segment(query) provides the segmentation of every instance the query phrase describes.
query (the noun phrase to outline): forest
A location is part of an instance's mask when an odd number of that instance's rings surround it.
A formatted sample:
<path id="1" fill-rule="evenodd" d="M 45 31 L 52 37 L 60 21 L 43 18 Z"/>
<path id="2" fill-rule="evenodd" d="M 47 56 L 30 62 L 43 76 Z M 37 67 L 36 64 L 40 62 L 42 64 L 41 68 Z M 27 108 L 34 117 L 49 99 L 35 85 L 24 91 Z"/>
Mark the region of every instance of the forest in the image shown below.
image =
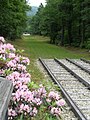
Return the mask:
<path id="1" fill-rule="evenodd" d="M 64 46 L 72 46 L 77 47 L 90 49 L 90 28 L 89 24 L 90 18 L 90 4 L 89 0 L 46 0 L 46 6 L 43 6 L 43 4 L 40 5 L 37 12 L 34 16 L 28 16 L 28 11 L 32 10 L 30 9 L 32 8 L 28 5 L 26 0 L 7 0 L 3 1 L 0 1 L 0 35 L 8 39 L 13 40 L 18 39 L 16 38 L 21 38 L 21 35 L 25 32 L 27 32 L 34 35 L 39 35 L 46 36 L 50 37 L 50 43 L 53 44 Z"/>
<path id="2" fill-rule="evenodd" d="M 63 46 L 72 46 L 84 48 L 90 48 L 90 35 L 89 37 L 90 28 L 89 24 L 90 18 L 90 4 L 89 0 L 46 0 L 47 3 L 45 7 L 41 4 L 38 9 L 38 11 L 35 16 L 34 16 L 28 20 L 28 25 L 30 25 L 28 32 L 29 32 L 36 35 L 40 35 L 49 36 L 50 38 L 50 43 Z"/>
<path id="3" fill-rule="evenodd" d="M 0 3 L 0 36 L 4 36 L 2 37 L 7 38 L 13 40 L 14 40 L 21 37 L 21 36 L 23 32 L 26 27 L 27 16 L 26 15 L 26 11 L 29 11 L 27 10 L 31 8 L 27 5 L 27 4 L 26 0 L 3 0 L 5 1 L 1 0 Z"/>

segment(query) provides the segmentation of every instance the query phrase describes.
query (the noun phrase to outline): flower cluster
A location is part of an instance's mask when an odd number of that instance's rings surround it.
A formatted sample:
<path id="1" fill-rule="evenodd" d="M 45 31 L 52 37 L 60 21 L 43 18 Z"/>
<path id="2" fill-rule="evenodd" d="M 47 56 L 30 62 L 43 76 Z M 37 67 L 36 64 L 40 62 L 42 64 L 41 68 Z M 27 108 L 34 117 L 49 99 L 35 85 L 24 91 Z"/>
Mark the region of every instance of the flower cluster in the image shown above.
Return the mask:
<path id="1" fill-rule="evenodd" d="M 30 63 L 29 59 L 27 57 L 23 57 L 23 56 L 18 54 L 16 48 L 15 50 L 14 46 L 9 43 L 6 44 L 4 43 L 5 41 L 3 37 L 0 37 L 0 61 L 6 63 L 1 66 L 0 67 L 0 73 L 1 77 L 3 74 L 7 79 L 8 80 L 12 81 L 14 88 L 12 95 L 12 96 L 8 110 L 9 120 L 13 120 L 19 117 L 23 114 L 24 118 L 29 117 L 33 117 L 37 115 L 39 108 L 42 105 L 46 106 L 48 112 L 54 116 L 60 116 L 61 112 L 61 108 L 60 107 L 65 105 L 65 101 L 62 99 L 60 97 L 58 93 L 54 91 L 52 91 L 48 93 L 43 85 L 38 86 L 38 88 L 36 89 L 32 89 L 28 87 L 28 84 L 31 84 L 31 76 L 28 72 L 27 69 L 27 65 L 31 64 Z"/>
<path id="2" fill-rule="evenodd" d="M 20 73 L 16 71 L 10 74 L 11 75 L 6 76 L 7 79 L 12 81 L 13 83 L 14 89 L 16 90 L 22 87 L 22 85 L 26 85 L 31 81 L 30 78 L 30 74 L 26 72 L 27 73 Z"/>
<path id="3" fill-rule="evenodd" d="M 0 45 L 4 44 L 5 42 L 5 41 L 4 37 L 0 37 Z"/>

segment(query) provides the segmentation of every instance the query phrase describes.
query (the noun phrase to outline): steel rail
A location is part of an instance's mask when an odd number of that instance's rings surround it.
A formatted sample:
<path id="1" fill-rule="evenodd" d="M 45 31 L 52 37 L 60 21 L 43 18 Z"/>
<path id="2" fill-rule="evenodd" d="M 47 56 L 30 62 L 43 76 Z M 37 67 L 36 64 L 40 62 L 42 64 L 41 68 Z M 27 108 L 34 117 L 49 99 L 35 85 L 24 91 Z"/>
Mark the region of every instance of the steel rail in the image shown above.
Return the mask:
<path id="1" fill-rule="evenodd" d="M 39 58 L 39 60 L 42 64 L 52 79 L 58 86 L 60 89 L 68 104 L 71 106 L 72 110 L 78 118 L 80 120 L 87 120 L 87 119 L 83 114 L 75 103 L 68 94 L 62 86 L 58 81 L 56 77 L 54 75 L 49 68 L 41 58 Z"/>
<path id="2" fill-rule="evenodd" d="M 83 58 L 79 59 L 85 62 L 90 64 L 90 60 L 87 60 Z"/>
<path id="3" fill-rule="evenodd" d="M 69 72 L 76 78 L 81 82 L 89 89 L 90 89 L 90 83 L 89 83 L 79 76 L 74 72 L 62 63 L 56 58 L 54 60 L 63 67 Z"/>
<path id="4" fill-rule="evenodd" d="M 90 70 L 88 70 L 88 69 L 84 67 L 72 60 L 68 58 L 66 58 L 66 60 L 80 68 L 86 72 L 90 74 Z"/>

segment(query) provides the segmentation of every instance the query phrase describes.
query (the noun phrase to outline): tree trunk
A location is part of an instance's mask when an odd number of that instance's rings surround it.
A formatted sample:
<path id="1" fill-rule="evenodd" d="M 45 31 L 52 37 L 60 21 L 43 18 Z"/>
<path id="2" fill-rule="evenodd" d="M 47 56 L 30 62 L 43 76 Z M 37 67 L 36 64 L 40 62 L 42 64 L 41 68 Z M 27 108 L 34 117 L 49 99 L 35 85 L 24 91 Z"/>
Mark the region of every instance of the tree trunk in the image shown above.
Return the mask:
<path id="1" fill-rule="evenodd" d="M 64 25 L 62 25 L 62 30 L 61 41 L 61 46 L 64 46 L 64 33 L 65 29 L 64 31 Z"/>
<path id="2" fill-rule="evenodd" d="M 86 22 L 82 21 L 82 33 L 81 40 L 80 47 L 83 47 L 85 39 L 85 23 Z"/>
<path id="3" fill-rule="evenodd" d="M 79 21 L 79 28 L 78 32 L 79 38 L 79 45 L 81 42 L 81 18 Z"/>
<path id="4" fill-rule="evenodd" d="M 68 23 L 68 42 L 71 47 L 72 39 L 72 24 L 70 20 Z"/>

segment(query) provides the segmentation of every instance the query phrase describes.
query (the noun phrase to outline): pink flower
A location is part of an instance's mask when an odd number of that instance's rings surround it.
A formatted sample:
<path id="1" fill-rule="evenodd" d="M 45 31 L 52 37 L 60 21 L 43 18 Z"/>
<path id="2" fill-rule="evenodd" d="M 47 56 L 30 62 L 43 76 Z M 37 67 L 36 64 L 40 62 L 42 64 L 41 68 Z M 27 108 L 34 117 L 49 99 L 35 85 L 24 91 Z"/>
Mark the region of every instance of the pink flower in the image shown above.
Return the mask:
<path id="1" fill-rule="evenodd" d="M 51 101 L 51 99 L 46 99 L 46 101 L 50 103 Z"/>
<path id="2" fill-rule="evenodd" d="M 21 77 L 25 77 L 28 78 L 26 77 L 30 78 L 32 76 L 27 72 L 23 72 L 25 73 L 21 73 L 20 76 Z"/>
<path id="3" fill-rule="evenodd" d="M 14 85 L 16 89 L 20 88 L 21 85 L 22 87 L 22 81 L 16 81 L 15 80 Z"/>
<path id="4" fill-rule="evenodd" d="M 50 114 L 54 114 L 52 115 L 57 116 L 58 115 L 59 117 L 61 113 L 61 109 L 59 108 L 57 108 L 53 107 L 50 112 L 52 113 Z"/>
<path id="5" fill-rule="evenodd" d="M 1 42 L 0 47 L 0 53 L 5 55 L 6 52 L 3 44 Z"/>
<path id="6" fill-rule="evenodd" d="M 17 56 L 13 59 L 17 62 L 20 62 L 20 58 L 21 57 Z"/>
<path id="7" fill-rule="evenodd" d="M 40 98 L 35 98 L 31 101 L 38 106 L 42 104 L 42 100 L 41 102 Z"/>
<path id="8" fill-rule="evenodd" d="M 14 60 L 12 60 L 7 63 L 7 67 L 15 69 L 16 68 L 16 64 Z"/>
<path id="9" fill-rule="evenodd" d="M 26 66 L 22 65 L 23 64 L 18 64 L 17 67 L 19 71 L 25 71 L 26 70 Z"/>
<path id="10" fill-rule="evenodd" d="M 31 109 L 26 103 L 24 106 L 23 102 L 20 106 L 19 113 L 24 113 L 26 116 L 28 112 L 29 114 Z"/>
<path id="11" fill-rule="evenodd" d="M 0 35 L 0 43 L 5 43 L 5 41 L 4 37 L 1 37 Z"/>
<path id="12" fill-rule="evenodd" d="M 15 58 L 15 53 L 9 53 L 8 56 L 8 58 Z"/>
<path id="13" fill-rule="evenodd" d="M 16 50 L 13 45 L 12 45 L 9 43 L 5 44 L 4 45 L 5 49 L 7 50 L 7 49 L 11 51 L 15 51 Z"/>
<path id="14" fill-rule="evenodd" d="M 45 97 L 46 96 L 46 92 L 45 87 L 41 86 L 38 90 L 37 93 L 38 91 L 38 96 L 41 97 Z"/>
<path id="15" fill-rule="evenodd" d="M 21 113 L 23 113 L 24 105 L 25 104 L 21 104 L 19 108 L 20 108 L 19 111 Z"/>
<path id="16" fill-rule="evenodd" d="M 30 109 L 28 105 L 25 105 L 24 108 L 24 112 L 25 110 L 28 114 L 30 111 Z"/>
<path id="17" fill-rule="evenodd" d="M 21 93 L 23 93 L 21 97 L 25 100 L 23 101 L 29 102 L 33 101 L 34 98 L 32 92 L 28 90 L 23 92 Z"/>
<path id="18" fill-rule="evenodd" d="M 30 116 L 36 116 L 36 115 L 38 111 L 36 107 L 35 106 L 31 112 L 30 111 Z"/>
<path id="19" fill-rule="evenodd" d="M 63 99 L 59 99 L 61 100 L 56 101 L 56 104 L 59 106 L 64 106 L 65 104 L 65 100 Z"/>
<path id="20" fill-rule="evenodd" d="M 0 71 L 0 75 L 4 74 L 4 70 L 2 68 Z"/>
<path id="21" fill-rule="evenodd" d="M 21 98 L 21 93 L 17 91 L 15 94 L 15 96 L 14 96 L 17 102 L 19 102 Z"/>
<path id="22" fill-rule="evenodd" d="M 11 108 L 12 109 L 8 109 L 8 115 L 11 116 L 15 117 L 17 115 L 16 111 Z"/>
<path id="23" fill-rule="evenodd" d="M 20 74 L 20 73 L 15 71 L 15 72 L 12 73 L 6 77 L 7 79 L 13 81 L 13 82 L 18 81 Z"/>
<path id="24" fill-rule="evenodd" d="M 23 90 L 21 91 L 27 91 L 28 90 L 28 86 L 26 85 L 22 85 L 21 87 L 20 85 L 19 91 Z"/>
<path id="25" fill-rule="evenodd" d="M 22 57 L 21 59 L 22 59 L 21 63 L 28 65 L 30 64 L 30 60 L 26 57 Z"/>
<path id="26" fill-rule="evenodd" d="M 27 84 L 31 81 L 30 78 L 23 77 L 18 79 L 21 81 L 22 81 L 23 84 Z"/>
<path id="27" fill-rule="evenodd" d="M 59 94 L 57 92 L 51 91 L 48 96 L 50 99 L 59 100 L 60 98 Z"/>

